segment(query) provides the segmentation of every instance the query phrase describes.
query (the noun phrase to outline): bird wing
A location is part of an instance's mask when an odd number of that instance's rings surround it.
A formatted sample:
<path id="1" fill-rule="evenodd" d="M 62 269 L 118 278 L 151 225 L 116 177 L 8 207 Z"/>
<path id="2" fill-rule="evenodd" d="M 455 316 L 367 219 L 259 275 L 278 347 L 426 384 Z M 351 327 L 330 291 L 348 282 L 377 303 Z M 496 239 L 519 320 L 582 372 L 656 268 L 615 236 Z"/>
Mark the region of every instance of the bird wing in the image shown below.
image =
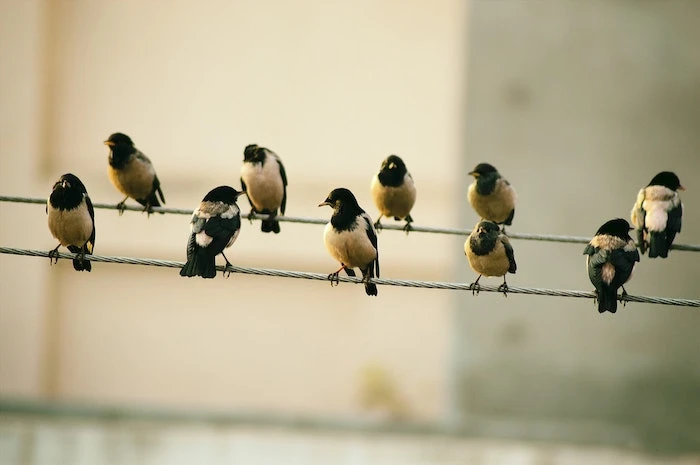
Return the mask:
<path id="1" fill-rule="evenodd" d="M 375 229 L 374 228 L 371 219 L 367 213 L 363 213 L 361 215 L 365 222 L 365 227 L 366 233 L 371 243 L 375 249 L 377 253 L 377 257 L 375 260 L 375 265 L 376 277 L 380 276 L 379 260 L 378 245 L 378 241 Z"/>
<path id="2" fill-rule="evenodd" d="M 609 256 L 610 258 L 609 262 L 615 267 L 615 275 L 611 284 L 615 287 L 623 285 L 631 276 L 635 263 L 636 262 L 640 261 L 640 255 L 636 247 L 634 250 L 628 251 L 621 249 L 616 249 L 611 251 Z"/>
<path id="3" fill-rule="evenodd" d="M 645 228 L 645 218 L 646 212 L 643 207 L 643 203 L 645 199 L 645 190 L 643 187 L 639 192 L 635 203 L 631 212 L 631 222 L 634 227 L 641 230 Z"/>
<path id="4" fill-rule="evenodd" d="M 88 241 L 88 251 L 91 255 L 95 244 L 96 232 L 95 228 L 94 213 L 94 208 L 90 199 L 88 195 L 84 193 L 84 197 L 88 211 L 92 221 L 92 232 Z"/>
<path id="5" fill-rule="evenodd" d="M 141 161 L 147 164 L 152 166 L 152 162 L 151 161 L 144 153 L 137 149 L 135 153 L 132 155 L 134 156 Z"/>
<path id="6" fill-rule="evenodd" d="M 240 215 L 237 215 L 232 218 L 223 218 L 219 216 L 212 217 L 207 220 L 203 229 L 205 233 L 212 238 L 212 242 L 207 246 L 207 250 L 212 254 L 215 255 L 222 252 L 236 232 L 240 227 Z"/>
<path id="7" fill-rule="evenodd" d="M 157 175 L 154 174 L 153 187 L 153 191 L 158 193 L 161 202 L 164 204 L 166 203 L 164 197 L 164 195 L 161 188 L 159 179 L 158 179 Z"/>
<path id="8" fill-rule="evenodd" d="M 602 265 L 607 261 L 607 251 L 598 248 L 588 244 L 584 250 L 584 255 L 588 255 L 587 260 L 587 267 L 590 281 L 596 289 L 600 289 L 603 284 L 601 269 Z"/>
<path id="9" fill-rule="evenodd" d="M 682 203 L 679 202 L 676 206 L 672 207 L 668 212 L 667 227 L 667 231 L 677 233 L 681 231 L 682 219 L 682 212 L 683 208 Z"/>
<path id="10" fill-rule="evenodd" d="M 516 273 L 517 267 L 514 256 L 514 251 L 510 243 L 508 238 L 504 235 L 502 235 L 501 238 L 509 263 L 509 267 L 508 272 L 512 273 Z"/>
<path id="11" fill-rule="evenodd" d="M 283 186 L 283 196 L 280 208 L 281 213 L 284 215 L 286 209 L 287 191 L 286 193 L 287 179 L 285 169 L 283 163 L 279 157 L 275 156 L 275 158 L 279 166 L 280 174 L 282 178 Z"/>

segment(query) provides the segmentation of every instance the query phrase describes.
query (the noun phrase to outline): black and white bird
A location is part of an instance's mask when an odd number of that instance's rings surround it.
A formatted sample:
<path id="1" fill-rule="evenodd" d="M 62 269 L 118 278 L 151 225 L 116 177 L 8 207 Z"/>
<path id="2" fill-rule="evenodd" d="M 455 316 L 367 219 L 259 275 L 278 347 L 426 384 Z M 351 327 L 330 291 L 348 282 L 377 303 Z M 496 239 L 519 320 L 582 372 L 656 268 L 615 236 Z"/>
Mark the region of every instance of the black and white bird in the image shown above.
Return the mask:
<path id="1" fill-rule="evenodd" d="M 507 296 L 508 288 L 506 278 L 506 273 L 516 273 L 517 268 L 514 256 L 514 251 L 507 236 L 503 233 L 495 222 L 482 220 L 476 226 L 466 240 L 464 246 L 464 250 L 471 268 L 479 275 L 475 282 L 470 284 L 469 289 L 474 293 L 478 294 L 480 289 L 479 281 L 482 276 L 493 277 L 503 276 L 504 282 L 498 287 L 498 291 L 502 292 Z"/>
<path id="2" fill-rule="evenodd" d="M 373 200 L 380 213 L 379 217 L 373 226 L 379 231 L 382 227 L 380 221 L 383 216 L 392 217 L 397 221 L 405 219 L 406 223 L 403 229 L 408 233 L 411 229 L 412 218 L 410 214 L 416 200 L 416 190 L 413 179 L 402 159 L 396 155 L 391 155 L 382 162 L 380 170 L 373 178 L 371 184 L 371 192 Z"/>
<path id="3" fill-rule="evenodd" d="M 326 226 L 324 232 L 324 243 L 331 256 L 341 263 L 341 267 L 335 272 L 330 274 L 328 278 L 332 283 L 338 284 L 338 276 L 340 271 L 345 270 L 348 276 L 355 276 L 354 268 L 359 268 L 362 272 L 366 295 L 376 296 L 378 292 L 375 284 L 371 282 L 372 277 L 380 277 L 377 236 L 370 217 L 359 205 L 352 192 L 344 188 L 338 188 L 333 190 L 319 206 L 332 206 L 333 212 L 330 221 Z"/>
<path id="4" fill-rule="evenodd" d="M 515 191 L 508 181 L 502 177 L 495 167 L 487 163 L 479 163 L 469 174 L 476 179 L 468 188 L 468 198 L 469 202 L 481 219 L 491 221 L 498 224 L 511 225 L 514 217 L 516 197 Z"/>
<path id="5" fill-rule="evenodd" d="M 78 255 L 73 261 L 73 266 L 76 271 L 91 271 L 91 262 L 85 259 L 85 254 L 92 254 L 95 243 L 94 209 L 85 187 L 79 178 L 70 173 L 61 176 L 59 180 L 55 183 L 47 203 L 46 211 L 48 215 L 48 224 L 50 232 L 59 241 L 59 245 L 49 252 L 50 263 L 53 260 L 58 261 L 58 249 L 61 245 L 66 247 L 73 253 Z"/>
<path id="6" fill-rule="evenodd" d="M 631 213 L 631 223 L 637 230 L 638 242 L 643 255 L 648 249 L 648 258 L 654 258 L 659 257 L 666 258 L 677 233 L 681 232 L 683 206 L 678 191 L 685 190 L 676 174 L 672 172 L 665 171 L 657 174 L 646 187 L 642 188 L 639 192 Z"/>
<path id="7" fill-rule="evenodd" d="M 216 267 L 215 258 L 220 253 L 226 262 L 227 267 L 232 265 L 222 251 L 234 243 L 240 231 L 240 210 L 235 200 L 243 193 L 229 186 L 219 186 L 210 191 L 203 199 L 198 208 L 194 211 L 191 221 L 191 233 L 187 245 L 187 262 L 180 271 L 180 275 L 184 277 L 200 276 L 204 278 L 214 278 L 216 274 Z M 230 272 L 223 272 L 227 277 Z"/>
<path id="8" fill-rule="evenodd" d="M 593 238 L 584 250 L 584 255 L 587 255 L 587 267 L 590 281 L 594 285 L 598 303 L 598 310 L 600 314 L 606 311 L 613 313 L 617 312 L 617 290 L 622 287 L 622 297 L 627 294 L 623 285 L 630 279 L 636 262 L 640 261 L 640 255 L 633 240 L 629 234 L 631 227 L 625 219 L 617 218 L 607 222 L 600 227 Z"/>
<path id="9" fill-rule="evenodd" d="M 108 158 L 109 166 L 109 178 L 112 183 L 126 198 L 116 205 L 122 215 L 126 200 L 131 197 L 144 206 L 144 210 L 150 215 L 153 207 L 161 206 L 161 202 L 165 204 L 164 196 L 159 181 L 152 163 L 148 157 L 135 147 L 131 138 L 124 133 L 114 133 L 104 142 L 111 150 Z"/>
<path id="10" fill-rule="evenodd" d="M 244 147 L 244 160 L 241 170 L 241 186 L 247 197 L 251 206 L 250 219 L 256 213 L 267 214 L 271 217 L 277 216 L 278 210 L 284 215 L 286 208 L 287 195 L 286 191 L 287 179 L 284 167 L 281 160 L 277 154 L 266 148 L 253 144 Z M 261 227 L 262 232 L 269 232 L 280 233 L 280 228 L 279 222 L 273 219 L 262 220 Z"/>

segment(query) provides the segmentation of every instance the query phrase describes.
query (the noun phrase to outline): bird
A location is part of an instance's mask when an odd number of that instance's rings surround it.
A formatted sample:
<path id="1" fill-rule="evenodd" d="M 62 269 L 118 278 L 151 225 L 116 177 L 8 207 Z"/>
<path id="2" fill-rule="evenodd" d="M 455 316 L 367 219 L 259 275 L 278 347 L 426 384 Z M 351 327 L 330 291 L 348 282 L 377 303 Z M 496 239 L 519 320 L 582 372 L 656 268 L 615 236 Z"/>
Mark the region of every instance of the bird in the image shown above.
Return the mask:
<path id="1" fill-rule="evenodd" d="M 341 263 L 341 267 L 336 271 L 328 275 L 331 285 L 339 283 L 338 275 L 340 271 L 345 270 L 348 275 L 352 277 L 356 276 L 353 268 L 359 268 L 362 272 L 366 295 L 374 296 L 378 294 L 376 285 L 370 279 L 380 276 L 377 235 L 370 217 L 359 205 L 355 197 L 351 191 L 345 188 L 336 188 L 329 193 L 327 197 L 319 206 L 330 206 L 334 209 L 330 221 L 324 229 L 324 243 L 330 255 Z"/>
<path id="2" fill-rule="evenodd" d="M 225 248 L 230 247 L 235 241 L 239 235 L 241 223 L 240 218 L 240 210 L 235 200 L 243 193 L 229 186 L 219 186 L 208 192 L 194 212 L 191 221 L 191 232 L 187 244 L 187 261 L 180 271 L 180 275 L 184 277 L 200 276 L 204 278 L 214 278 L 216 274 L 215 258 L 219 254 L 223 255 L 227 268 L 232 265 L 223 252 Z M 224 277 L 230 275 L 230 271 L 224 270 Z"/>
<path id="3" fill-rule="evenodd" d="M 642 254 L 648 252 L 648 258 L 667 258 L 669 250 L 676 236 L 681 230 L 683 206 L 678 191 L 685 190 L 676 174 L 668 171 L 663 171 L 654 176 L 648 185 L 640 190 L 631 212 L 631 223 L 636 228 L 639 246 Z"/>
<path id="4" fill-rule="evenodd" d="M 622 297 L 628 295 L 623 285 L 630 279 L 636 263 L 640 261 L 640 255 L 634 241 L 629 235 L 630 225 L 625 219 L 618 218 L 607 221 L 599 228 L 590 242 L 585 248 L 583 254 L 587 255 L 586 260 L 589 278 L 595 289 L 599 313 L 610 312 L 614 314 L 617 310 L 617 289 L 623 287 Z"/>
<path id="5" fill-rule="evenodd" d="M 261 231 L 279 233 L 280 229 L 279 222 L 271 218 L 277 215 L 278 208 L 284 216 L 286 208 L 287 194 L 286 190 L 287 180 L 285 169 L 279 156 L 271 150 L 254 144 L 250 144 L 244 148 L 244 161 L 241 168 L 241 186 L 249 201 L 252 209 L 247 218 L 252 219 L 255 213 L 269 214 L 269 218 L 261 221 Z"/>
<path id="6" fill-rule="evenodd" d="M 464 250 L 471 268 L 479 275 L 475 282 L 471 283 L 468 288 L 478 295 L 480 288 L 479 281 L 482 276 L 493 277 L 503 276 L 504 281 L 498 288 L 498 292 L 503 292 L 506 297 L 508 289 L 506 278 L 507 273 L 516 273 L 517 268 L 514 256 L 514 251 L 507 236 L 501 231 L 499 225 L 492 221 L 482 220 L 475 227 L 465 241 Z"/>
<path id="7" fill-rule="evenodd" d="M 120 216 L 124 212 L 126 200 L 131 197 L 144 206 L 144 210 L 150 215 L 153 207 L 159 207 L 166 202 L 157 176 L 151 160 L 134 146 L 132 139 L 128 135 L 121 133 L 112 133 L 104 143 L 111 150 L 108 158 L 109 166 L 109 177 L 111 182 L 120 192 L 126 196 L 117 206 Z"/>
<path id="8" fill-rule="evenodd" d="M 411 229 L 412 218 L 410 214 L 416 199 L 416 190 L 413 179 L 402 159 L 396 155 L 390 155 L 382 162 L 380 170 L 372 179 L 371 186 L 371 192 L 373 200 L 380 213 L 379 217 L 373 226 L 378 230 L 383 229 L 380 221 L 383 216 L 392 217 L 397 221 L 405 219 L 406 223 L 403 229 L 408 233 Z"/>
<path id="9" fill-rule="evenodd" d="M 499 224 L 511 226 L 514 217 L 516 196 L 514 189 L 506 179 L 502 177 L 495 167 L 487 163 L 480 163 L 468 174 L 475 178 L 474 182 L 468 187 L 468 201 L 481 219 L 490 221 Z"/>
<path id="10" fill-rule="evenodd" d="M 61 245 L 67 247 L 70 252 L 79 255 L 73 259 L 73 266 L 76 271 L 91 271 L 91 262 L 85 259 L 85 254 L 92 254 L 95 243 L 95 232 L 94 209 L 85 187 L 79 178 L 71 173 L 65 173 L 53 186 L 52 191 L 47 201 L 46 210 L 48 217 L 48 226 L 51 233 L 59 242 L 58 246 L 49 252 L 50 263 L 58 263 L 58 249 Z"/>

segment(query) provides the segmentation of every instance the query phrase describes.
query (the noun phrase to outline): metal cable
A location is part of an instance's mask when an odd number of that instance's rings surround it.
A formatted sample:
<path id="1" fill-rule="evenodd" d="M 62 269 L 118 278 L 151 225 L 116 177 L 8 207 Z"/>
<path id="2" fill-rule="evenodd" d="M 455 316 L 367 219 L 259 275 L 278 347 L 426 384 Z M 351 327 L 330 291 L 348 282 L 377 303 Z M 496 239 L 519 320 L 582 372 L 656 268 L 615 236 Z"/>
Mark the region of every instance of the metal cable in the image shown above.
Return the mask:
<path id="1" fill-rule="evenodd" d="M 223 266 L 217 266 L 217 271 L 263 276 L 328 281 L 328 274 L 299 271 L 268 269 L 233 266 L 227 268 Z M 375 278 L 371 282 L 382 285 L 417 288 L 471 291 L 469 283 L 458 283 L 408 280 Z M 88 255 L 84 257 L 93 262 L 111 263 L 176 268 L 182 268 L 184 262 L 157 259 L 111 256 Z M 595 298 L 594 292 L 509 286 L 508 293 L 560 297 Z M 623 302 L 634 302 L 689 307 L 700 307 L 700 300 L 627 295 L 621 298 Z M 40 257 L 49 258 L 49 251 L 34 250 L 4 247 L 0 247 L 0 253 L 14 255 Z M 362 278 L 342 276 L 338 276 L 339 282 L 360 283 Z M 480 292 L 500 292 L 498 286 L 480 285 Z M 76 254 L 69 253 L 59 253 L 58 257 L 64 259 L 74 259 Z"/>
<path id="2" fill-rule="evenodd" d="M 507 236 L 512 239 L 553 242 L 586 244 L 590 241 L 591 237 L 544 234 L 519 233 L 508 231 Z M 417 232 L 454 235 L 465 237 L 470 234 L 471 230 L 455 228 L 429 227 L 411 225 L 411 232 Z M 281 222 L 324 225 L 328 223 L 327 219 L 284 216 L 279 216 L 274 218 Z M 47 199 L 9 196 L 0 196 L 0 201 L 5 202 L 37 204 L 46 204 Z M 188 215 L 192 215 L 193 209 L 188 209 L 161 207 L 153 207 L 152 211 L 158 213 Z M 686 251 L 700 252 L 700 245 L 673 244 L 670 249 Z M 117 210 L 116 204 L 98 203 L 93 203 L 94 208 Z M 391 224 L 383 224 L 381 229 L 403 231 L 403 225 Z M 125 206 L 124 210 L 129 211 L 144 212 L 144 206 Z M 250 219 L 261 220 L 269 219 L 267 214 L 256 214 Z"/>

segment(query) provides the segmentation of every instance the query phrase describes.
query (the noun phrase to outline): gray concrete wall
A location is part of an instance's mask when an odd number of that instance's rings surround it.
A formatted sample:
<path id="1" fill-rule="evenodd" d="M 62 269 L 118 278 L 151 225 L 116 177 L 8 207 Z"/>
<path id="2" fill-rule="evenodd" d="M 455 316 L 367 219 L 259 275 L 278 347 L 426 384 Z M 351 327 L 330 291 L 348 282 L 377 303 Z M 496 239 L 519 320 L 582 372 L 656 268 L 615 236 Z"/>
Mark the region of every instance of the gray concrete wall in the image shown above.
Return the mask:
<path id="1" fill-rule="evenodd" d="M 514 184 L 519 197 L 512 231 L 592 235 L 603 222 L 615 217 L 628 218 L 637 193 L 659 170 L 674 170 L 686 186 L 683 230 L 676 241 L 698 244 L 700 223 L 700 3 L 685 1 L 475 1 L 470 9 L 467 108 L 463 173 L 480 161 L 491 161 Z M 636 442 L 657 451 L 700 447 L 700 312 L 651 305 L 629 304 L 615 315 L 599 315 L 590 300 L 484 295 L 477 298 L 462 293 L 456 297 L 454 358 L 458 373 L 455 379 L 456 415 L 464 421 L 475 417 L 520 419 L 525 432 L 533 421 L 555 422 L 543 436 L 566 438 L 597 437 L 597 441 Z M 590 290 L 581 245 L 513 241 L 519 271 L 508 279 L 511 285 Z M 700 258 L 694 253 L 672 252 L 668 260 L 642 259 L 626 290 L 634 294 L 699 298 Z M 471 271 L 462 270 L 460 277 L 474 281 Z M 468 210 L 466 226 L 478 219 Z"/>

